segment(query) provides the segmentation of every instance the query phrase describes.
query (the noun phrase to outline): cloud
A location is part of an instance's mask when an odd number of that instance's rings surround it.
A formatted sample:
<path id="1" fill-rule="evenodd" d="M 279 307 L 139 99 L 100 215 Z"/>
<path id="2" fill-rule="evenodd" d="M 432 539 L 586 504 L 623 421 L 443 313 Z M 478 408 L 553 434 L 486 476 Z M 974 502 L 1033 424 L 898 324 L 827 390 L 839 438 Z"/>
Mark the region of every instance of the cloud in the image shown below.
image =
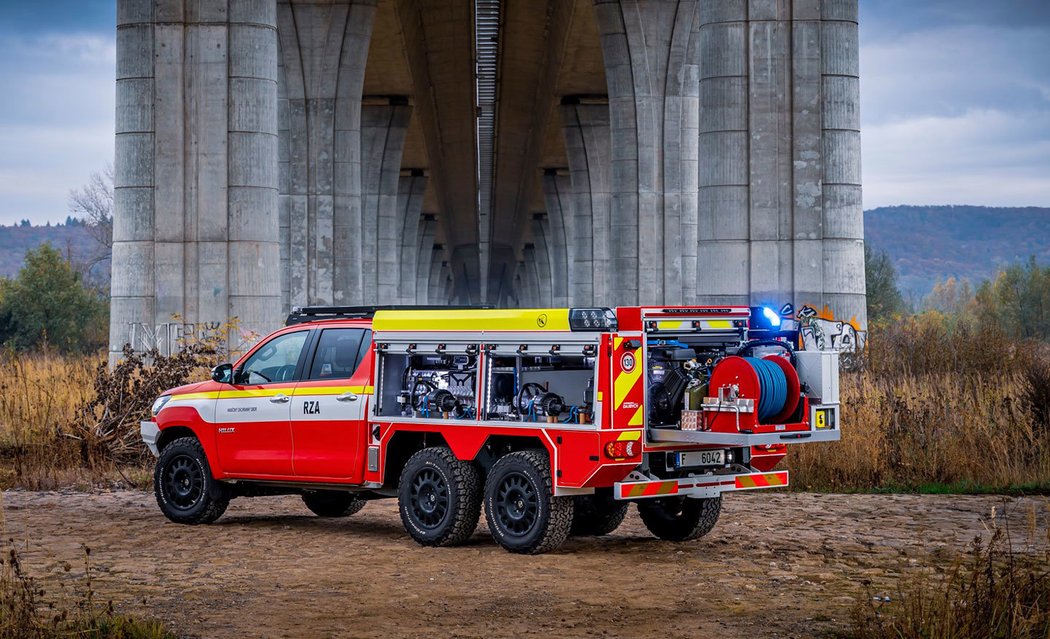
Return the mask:
<path id="1" fill-rule="evenodd" d="M 998 206 L 1050 205 L 1050 111 L 1007 112 L 996 110 L 977 110 L 954 116 L 925 116 L 866 127 L 862 133 L 864 154 L 864 191 L 866 208 L 896 204 L 968 204 Z"/>
<path id="2" fill-rule="evenodd" d="M 25 217 L 37 222 L 62 220 L 68 215 L 67 198 L 70 190 L 86 182 L 92 172 L 100 170 L 113 159 L 115 101 L 114 96 L 115 36 L 90 33 L 40 33 L 14 34 L 0 33 L 0 77 L 4 77 L 3 96 L 0 105 L 0 223 L 9 224 Z"/>
<path id="3" fill-rule="evenodd" d="M 1050 67 L 1046 63 L 1050 48 L 1050 3 L 981 3 L 974 1 L 911 3 L 911 10 L 894 0 L 883 3 L 860 3 L 868 8 L 861 26 L 861 100 L 865 207 L 900 204 L 1050 205 Z"/>

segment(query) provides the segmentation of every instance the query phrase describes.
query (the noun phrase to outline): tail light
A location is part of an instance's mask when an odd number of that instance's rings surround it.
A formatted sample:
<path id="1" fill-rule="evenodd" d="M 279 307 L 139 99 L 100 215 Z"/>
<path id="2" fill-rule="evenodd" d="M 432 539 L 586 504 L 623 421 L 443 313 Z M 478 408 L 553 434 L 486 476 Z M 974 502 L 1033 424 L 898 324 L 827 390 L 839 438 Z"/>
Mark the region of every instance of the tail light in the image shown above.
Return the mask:
<path id="1" fill-rule="evenodd" d="M 641 451 L 641 443 L 637 440 L 625 440 L 621 441 L 615 441 L 607 443 L 605 447 L 605 453 L 607 457 L 616 460 L 620 460 L 637 457 Z"/>

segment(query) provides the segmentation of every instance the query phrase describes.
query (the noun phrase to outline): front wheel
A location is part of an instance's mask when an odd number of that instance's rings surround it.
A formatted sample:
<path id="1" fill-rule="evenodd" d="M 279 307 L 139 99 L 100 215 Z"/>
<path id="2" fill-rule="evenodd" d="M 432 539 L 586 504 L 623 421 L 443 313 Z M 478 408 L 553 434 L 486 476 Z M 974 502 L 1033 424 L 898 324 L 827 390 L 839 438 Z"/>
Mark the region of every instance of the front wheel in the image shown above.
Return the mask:
<path id="1" fill-rule="evenodd" d="M 549 458 L 545 452 L 531 450 L 511 453 L 502 457 L 493 465 L 485 484 L 485 513 L 491 533 L 498 544 L 510 552 L 529 554 L 540 554 L 558 548 L 568 537 L 572 523 L 574 504 L 572 497 L 554 497 Z"/>
<path id="2" fill-rule="evenodd" d="M 175 440 L 163 449 L 156 465 L 154 475 L 154 489 L 157 502 L 164 515 L 173 522 L 192 525 L 212 523 L 224 513 L 229 503 L 229 492 L 212 477 L 206 456 L 199 441 L 192 437 L 184 437 Z"/>
<path id="3" fill-rule="evenodd" d="M 659 538 L 670 541 L 685 541 L 694 540 L 710 532 L 718 521 L 721 507 L 721 496 L 713 498 L 697 499 L 681 497 L 672 497 L 642 500 L 637 502 L 640 517 L 649 531 Z"/>
<path id="4" fill-rule="evenodd" d="M 305 492 L 302 496 L 303 502 L 309 510 L 320 517 L 331 518 L 348 517 L 360 511 L 364 506 L 366 502 L 351 492 L 339 491 L 322 491 Z"/>

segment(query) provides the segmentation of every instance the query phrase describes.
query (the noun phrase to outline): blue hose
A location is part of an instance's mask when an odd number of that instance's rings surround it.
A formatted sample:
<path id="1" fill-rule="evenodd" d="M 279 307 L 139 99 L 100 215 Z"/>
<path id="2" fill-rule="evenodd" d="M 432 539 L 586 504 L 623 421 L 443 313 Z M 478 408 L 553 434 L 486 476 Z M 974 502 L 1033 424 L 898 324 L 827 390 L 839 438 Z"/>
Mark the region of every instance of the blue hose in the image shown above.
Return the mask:
<path id="1" fill-rule="evenodd" d="M 760 397 L 758 409 L 758 416 L 759 422 L 766 422 L 784 410 L 787 401 L 788 389 L 788 383 L 784 371 L 778 366 L 772 362 L 754 357 L 743 358 L 750 364 L 757 374 L 760 385 Z"/>

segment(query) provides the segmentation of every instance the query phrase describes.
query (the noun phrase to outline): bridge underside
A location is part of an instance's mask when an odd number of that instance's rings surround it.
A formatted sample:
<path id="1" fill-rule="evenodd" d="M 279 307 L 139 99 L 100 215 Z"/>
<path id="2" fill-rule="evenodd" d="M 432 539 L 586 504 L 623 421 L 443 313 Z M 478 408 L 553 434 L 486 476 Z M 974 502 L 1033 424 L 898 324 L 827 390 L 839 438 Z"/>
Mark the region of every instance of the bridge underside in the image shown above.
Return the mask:
<path id="1" fill-rule="evenodd" d="M 111 345 L 115 350 L 128 340 L 129 327 L 171 323 L 222 323 L 236 316 L 244 329 L 269 332 L 291 307 L 312 304 L 399 304 L 590 305 L 794 302 L 865 323 L 858 102 L 857 0 L 118 0 L 117 144 Z"/>

